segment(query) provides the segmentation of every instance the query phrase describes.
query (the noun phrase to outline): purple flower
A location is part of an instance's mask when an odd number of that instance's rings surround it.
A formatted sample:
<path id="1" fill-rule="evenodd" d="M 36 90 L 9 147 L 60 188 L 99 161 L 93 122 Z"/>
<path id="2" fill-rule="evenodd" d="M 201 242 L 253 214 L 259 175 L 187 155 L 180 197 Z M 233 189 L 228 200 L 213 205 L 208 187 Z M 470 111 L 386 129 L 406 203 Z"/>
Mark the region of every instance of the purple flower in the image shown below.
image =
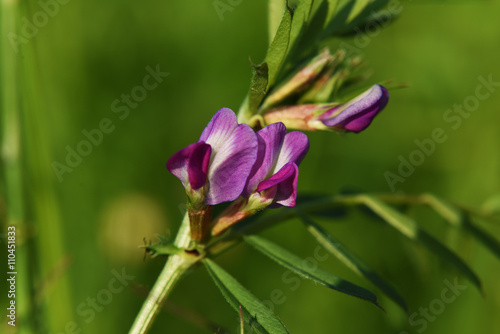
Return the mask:
<path id="1" fill-rule="evenodd" d="M 167 169 L 181 181 L 185 188 L 191 203 L 196 207 L 204 205 L 215 205 L 223 202 L 235 200 L 243 191 L 248 177 L 256 160 L 257 152 L 257 139 L 253 130 L 247 124 L 238 124 L 236 116 L 232 110 L 223 107 L 215 114 L 202 133 L 198 142 L 190 145 L 174 154 L 167 162 Z"/>
<path id="2" fill-rule="evenodd" d="M 287 134 L 287 129 L 283 123 L 276 123 L 269 125 L 257 132 L 258 146 L 257 158 L 250 174 L 242 196 L 246 198 L 257 197 L 267 205 L 272 204 L 273 207 L 283 206 L 294 207 L 297 193 L 298 166 L 305 156 L 309 148 L 309 142 L 307 136 L 300 132 L 295 131 Z"/>
<path id="3" fill-rule="evenodd" d="M 212 230 L 212 235 L 217 235 L 243 219 L 250 216 L 267 207 L 295 206 L 297 194 L 298 166 L 305 156 L 309 148 L 309 142 L 306 135 L 297 131 L 288 133 L 284 123 L 276 123 L 269 125 L 257 132 L 258 148 L 257 158 L 246 183 L 245 188 L 240 199 L 232 203 L 220 216 L 215 219 Z"/>
<path id="4" fill-rule="evenodd" d="M 348 131 L 358 133 L 367 128 L 378 113 L 384 109 L 388 102 L 389 95 L 386 89 L 382 86 L 377 84 L 355 98 L 343 104 L 336 103 L 324 105 L 312 104 L 308 104 L 286 107 L 281 107 L 270 111 L 263 116 L 267 123 L 283 122 L 288 128 L 311 131 L 320 130 L 327 130 Z"/>

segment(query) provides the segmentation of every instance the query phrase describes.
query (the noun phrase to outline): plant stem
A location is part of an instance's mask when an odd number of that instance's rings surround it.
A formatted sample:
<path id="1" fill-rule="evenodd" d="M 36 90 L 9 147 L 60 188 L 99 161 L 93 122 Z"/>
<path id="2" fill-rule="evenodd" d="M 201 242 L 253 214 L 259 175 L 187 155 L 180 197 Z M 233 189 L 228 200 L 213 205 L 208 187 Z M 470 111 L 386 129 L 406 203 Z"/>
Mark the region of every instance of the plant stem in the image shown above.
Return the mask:
<path id="1" fill-rule="evenodd" d="M 131 328 L 128 334 L 140 334 L 147 333 L 152 326 L 153 322 L 160 310 L 162 305 L 176 284 L 186 271 L 201 258 L 198 256 L 189 254 L 183 251 L 180 253 L 169 257 L 162 271 L 144 303 Z M 189 220 L 187 213 L 186 213 L 180 227 L 174 243 L 175 246 L 182 249 L 188 247 L 191 241 L 190 235 Z"/>

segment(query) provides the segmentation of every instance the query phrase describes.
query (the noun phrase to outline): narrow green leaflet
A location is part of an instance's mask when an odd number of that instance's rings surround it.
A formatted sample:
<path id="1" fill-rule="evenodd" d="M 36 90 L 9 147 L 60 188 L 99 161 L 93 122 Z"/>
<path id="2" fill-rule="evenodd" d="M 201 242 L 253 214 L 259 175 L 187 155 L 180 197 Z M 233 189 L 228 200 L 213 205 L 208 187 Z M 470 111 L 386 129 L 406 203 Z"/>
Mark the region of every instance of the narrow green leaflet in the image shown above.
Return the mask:
<path id="1" fill-rule="evenodd" d="M 441 217 L 451 225 L 455 227 L 460 227 L 463 223 L 463 213 L 459 209 L 455 207 L 450 203 L 441 199 L 436 196 L 432 194 L 424 194 L 422 197 L 425 203 L 441 216 Z"/>
<path id="2" fill-rule="evenodd" d="M 500 243 L 494 238 L 489 234 L 485 232 L 471 223 L 468 218 L 465 218 L 464 228 L 487 248 L 500 260 Z"/>
<path id="3" fill-rule="evenodd" d="M 343 34 L 357 26 L 363 25 L 365 23 L 370 21 L 373 16 L 388 4 L 390 0 L 352 0 L 348 1 L 339 1 L 337 10 L 334 12 L 323 33 L 322 38 L 331 37 L 335 35 Z"/>
<path id="4" fill-rule="evenodd" d="M 240 313 L 240 305 L 245 320 L 257 333 L 270 334 L 284 334 L 289 333 L 285 327 L 277 317 L 263 304 L 228 273 L 214 262 L 209 259 L 204 259 L 203 262 L 207 270 L 226 300 L 233 308 L 236 312 Z"/>
<path id="5" fill-rule="evenodd" d="M 303 29 L 309 19 L 313 3 L 313 0 L 301 0 L 296 8 L 294 9 L 292 25 L 290 36 L 290 45 L 294 45 L 296 41 L 300 36 L 303 32 Z"/>
<path id="6" fill-rule="evenodd" d="M 284 12 L 282 19 L 275 36 L 269 48 L 266 56 L 265 61 L 268 65 L 269 73 L 267 91 L 271 88 L 275 82 L 277 76 L 287 54 L 289 48 L 291 28 L 292 26 L 292 14 L 291 10 L 287 8 Z"/>
<path id="7" fill-rule="evenodd" d="M 427 233 L 419 228 L 415 221 L 407 216 L 400 213 L 386 204 L 372 196 L 368 195 L 360 195 L 353 198 L 358 202 L 365 205 L 377 214 L 381 218 L 390 225 L 408 238 L 421 243 L 431 251 L 454 266 L 472 282 L 478 287 L 482 293 L 481 282 L 477 276 L 466 263 L 461 260 L 458 256 L 443 244 Z"/>
<path id="8" fill-rule="evenodd" d="M 312 54 L 316 53 L 320 42 L 319 38 L 324 26 L 328 12 L 328 2 L 324 1 L 314 3 L 312 8 L 307 15 L 308 19 L 300 24 L 300 32 L 293 37 L 293 43 L 290 41 L 290 49 L 287 56 L 286 63 L 284 67 L 284 73 L 280 73 L 279 79 L 286 77 L 289 73 L 289 72 L 294 70 L 296 64 L 308 58 Z"/>
<path id="9" fill-rule="evenodd" d="M 286 0 L 268 0 L 268 31 L 269 45 L 272 42 L 280 23 L 286 4 Z"/>
<path id="10" fill-rule="evenodd" d="M 330 20 L 335 14 L 339 5 L 339 2 L 342 2 L 342 0 L 323 0 L 328 2 L 328 9 L 327 22 L 331 21 Z"/>
<path id="11" fill-rule="evenodd" d="M 318 267 L 308 267 L 304 266 L 304 260 L 275 244 L 263 238 L 255 236 L 244 236 L 244 240 L 253 247 L 281 265 L 302 277 L 312 280 L 314 282 L 327 287 L 368 301 L 372 303 L 383 310 L 383 309 L 377 302 L 377 297 L 370 291 L 340 278 Z"/>
<path id="12" fill-rule="evenodd" d="M 347 22 L 349 22 L 358 17 L 368 5 L 373 0 L 356 0 L 349 15 L 347 19 Z"/>
<path id="13" fill-rule="evenodd" d="M 306 225 L 307 229 L 326 250 L 335 256 L 349 268 L 357 274 L 367 279 L 379 288 L 406 312 L 408 312 L 406 303 L 402 296 L 388 283 L 381 278 L 378 274 L 369 268 L 364 262 L 359 259 L 339 241 L 333 237 L 328 235 L 326 231 L 305 215 L 301 214 L 301 218 Z"/>
<path id="14" fill-rule="evenodd" d="M 331 17 L 327 23 L 325 29 L 321 33 L 321 39 L 325 39 L 329 37 L 333 36 L 339 31 L 343 31 L 347 25 L 347 21 L 353 9 L 355 4 L 355 0 L 349 1 L 338 1 L 334 12 L 330 13 Z"/>
<path id="15" fill-rule="evenodd" d="M 461 209 L 442 199 L 432 194 L 423 194 L 424 202 L 442 217 L 447 222 L 452 226 L 461 228 L 468 232 L 487 248 L 500 260 L 500 243 L 496 239 L 473 224 L 468 216 Z"/>

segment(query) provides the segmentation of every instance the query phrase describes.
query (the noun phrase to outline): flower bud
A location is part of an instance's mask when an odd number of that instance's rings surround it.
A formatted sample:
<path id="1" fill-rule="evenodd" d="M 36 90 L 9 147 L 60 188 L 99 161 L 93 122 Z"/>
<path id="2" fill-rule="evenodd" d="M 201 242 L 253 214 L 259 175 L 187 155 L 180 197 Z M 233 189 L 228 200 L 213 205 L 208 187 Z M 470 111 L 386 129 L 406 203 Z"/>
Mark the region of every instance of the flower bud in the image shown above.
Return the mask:
<path id="1" fill-rule="evenodd" d="M 376 84 L 360 95 L 344 104 L 333 108 L 322 114 L 319 118 L 323 123 L 327 127 L 343 131 L 349 131 L 357 133 L 361 132 L 370 125 L 373 119 L 380 111 L 384 109 L 388 102 L 389 96 L 388 92 L 383 86 Z"/>
<path id="2" fill-rule="evenodd" d="M 263 117 L 267 124 L 281 122 L 285 124 L 287 128 L 305 131 L 328 130 L 346 131 L 358 133 L 368 127 L 376 115 L 386 106 L 389 96 L 387 91 L 384 87 L 377 84 L 355 98 L 343 104 L 334 103 L 328 104 L 305 104 L 293 106 L 287 106 L 273 109 L 266 113 Z"/>

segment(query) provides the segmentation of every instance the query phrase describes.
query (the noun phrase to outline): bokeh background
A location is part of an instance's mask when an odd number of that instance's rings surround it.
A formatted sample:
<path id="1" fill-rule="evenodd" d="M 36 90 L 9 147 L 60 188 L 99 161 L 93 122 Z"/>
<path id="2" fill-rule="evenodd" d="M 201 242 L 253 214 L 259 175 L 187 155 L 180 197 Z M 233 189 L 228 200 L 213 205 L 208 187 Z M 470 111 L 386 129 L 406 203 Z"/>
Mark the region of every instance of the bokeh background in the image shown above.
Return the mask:
<path id="1" fill-rule="evenodd" d="M 174 235 L 183 215 L 184 191 L 178 180 L 167 172 L 164 164 L 173 153 L 196 140 L 210 118 L 221 106 L 237 110 L 248 89 L 251 70 L 248 59 L 262 61 L 267 45 L 266 4 L 264 0 L 244 0 L 219 17 L 212 1 L 86 1 L 61 3 L 57 13 L 25 43 L 18 59 L 24 67 L 21 92 L 25 109 L 19 121 L 22 130 L 21 171 L 24 192 L 23 227 L 18 230 L 18 262 L 26 255 L 28 263 L 19 264 L 18 287 L 35 311 L 29 318 L 18 319 L 20 333 L 24 322 L 30 321 L 38 333 L 126 333 L 165 260 L 145 258 L 138 246 L 161 235 Z M 373 72 L 370 84 L 391 78 L 409 84 L 409 88 L 392 90 L 390 104 L 364 133 L 357 135 L 310 133 L 311 151 L 301 167 L 299 191 L 333 193 L 346 186 L 376 192 L 392 192 L 384 176 L 385 171 L 397 172 L 400 155 L 407 159 L 417 147 L 414 141 L 429 138 L 435 128 L 443 128 L 448 138 L 402 183 L 397 183 L 396 192 L 407 193 L 431 192 L 459 203 L 477 207 L 500 192 L 500 86 L 472 112 L 455 131 L 443 119 L 443 113 L 475 93 L 479 75 L 500 82 L 500 20 L 500 1 L 401 1 L 403 10 L 399 19 L 370 40 L 361 51 Z M 277 289 L 284 294 L 273 308 L 292 333 L 469 333 L 473 332 L 494 333 L 500 331 L 500 262 L 473 239 L 448 227 L 427 209 L 412 212 L 424 228 L 453 248 L 483 279 L 485 297 L 465 278 L 458 281 L 468 287 L 425 327 L 408 325 L 408 316 L 368 282 L 357 277 L 333 257 L 320 263 L 324 268 L 376 292 L 387 314 L 367 303 L 303 281 L 297 286 L 281 279 L 285 270 L 248 247 L 240 246 L 218 258 L 219 263 L 262 300 L 270 300 Z M 418 245 L 412 244 L 388 227 L 355 213 L 342 220 L 325 221 L 327 229 L 394 285 L 407 300 L 411 315 L 440 297 L 446 280 L 453 282 L 458 273 Z M 202 267 L 184 279 L 171 296 L 169 310 L 161 313 L 151 333 L 210 333 L 199 326 L 199 314 L 236 334 L 239 320 Z M 54 161 L 65 165 L 68 147 L 74 150 L 85 137 L 82 131 L 98 128 L 103 119 L 109 119 L 114 127 L 71 172 L 63 173 L 61 182 L 53 171 Z M 267 230 L 264 235 L 306 257 L 312 256 L 317 245 L 296 220 Z M 148 66 L 170 74 L 127 114 L 113 112 L 112 103 L 142 84 Z M 114 271 L 133 276 L 119 292 L 107 293 Z M 21 8 L 29 20 L 43 8 L 35 1 L 23 1 Z M 500 227 L 478 220 L 479 225 L 500 239 Z M 7 210 L 6 191 L 2 190 L 2 222 Z M 107 301 L 91 309 L 93 298 Z M 7 301 L 3 290 L 0 298 L 3 311 Z M 1 331 L 10 330 L 2 317 Z M 2 259 L 6 259 L 5 245 L 2 240 Z M 9 182 L 4 177 L 1 189 Z"/>

